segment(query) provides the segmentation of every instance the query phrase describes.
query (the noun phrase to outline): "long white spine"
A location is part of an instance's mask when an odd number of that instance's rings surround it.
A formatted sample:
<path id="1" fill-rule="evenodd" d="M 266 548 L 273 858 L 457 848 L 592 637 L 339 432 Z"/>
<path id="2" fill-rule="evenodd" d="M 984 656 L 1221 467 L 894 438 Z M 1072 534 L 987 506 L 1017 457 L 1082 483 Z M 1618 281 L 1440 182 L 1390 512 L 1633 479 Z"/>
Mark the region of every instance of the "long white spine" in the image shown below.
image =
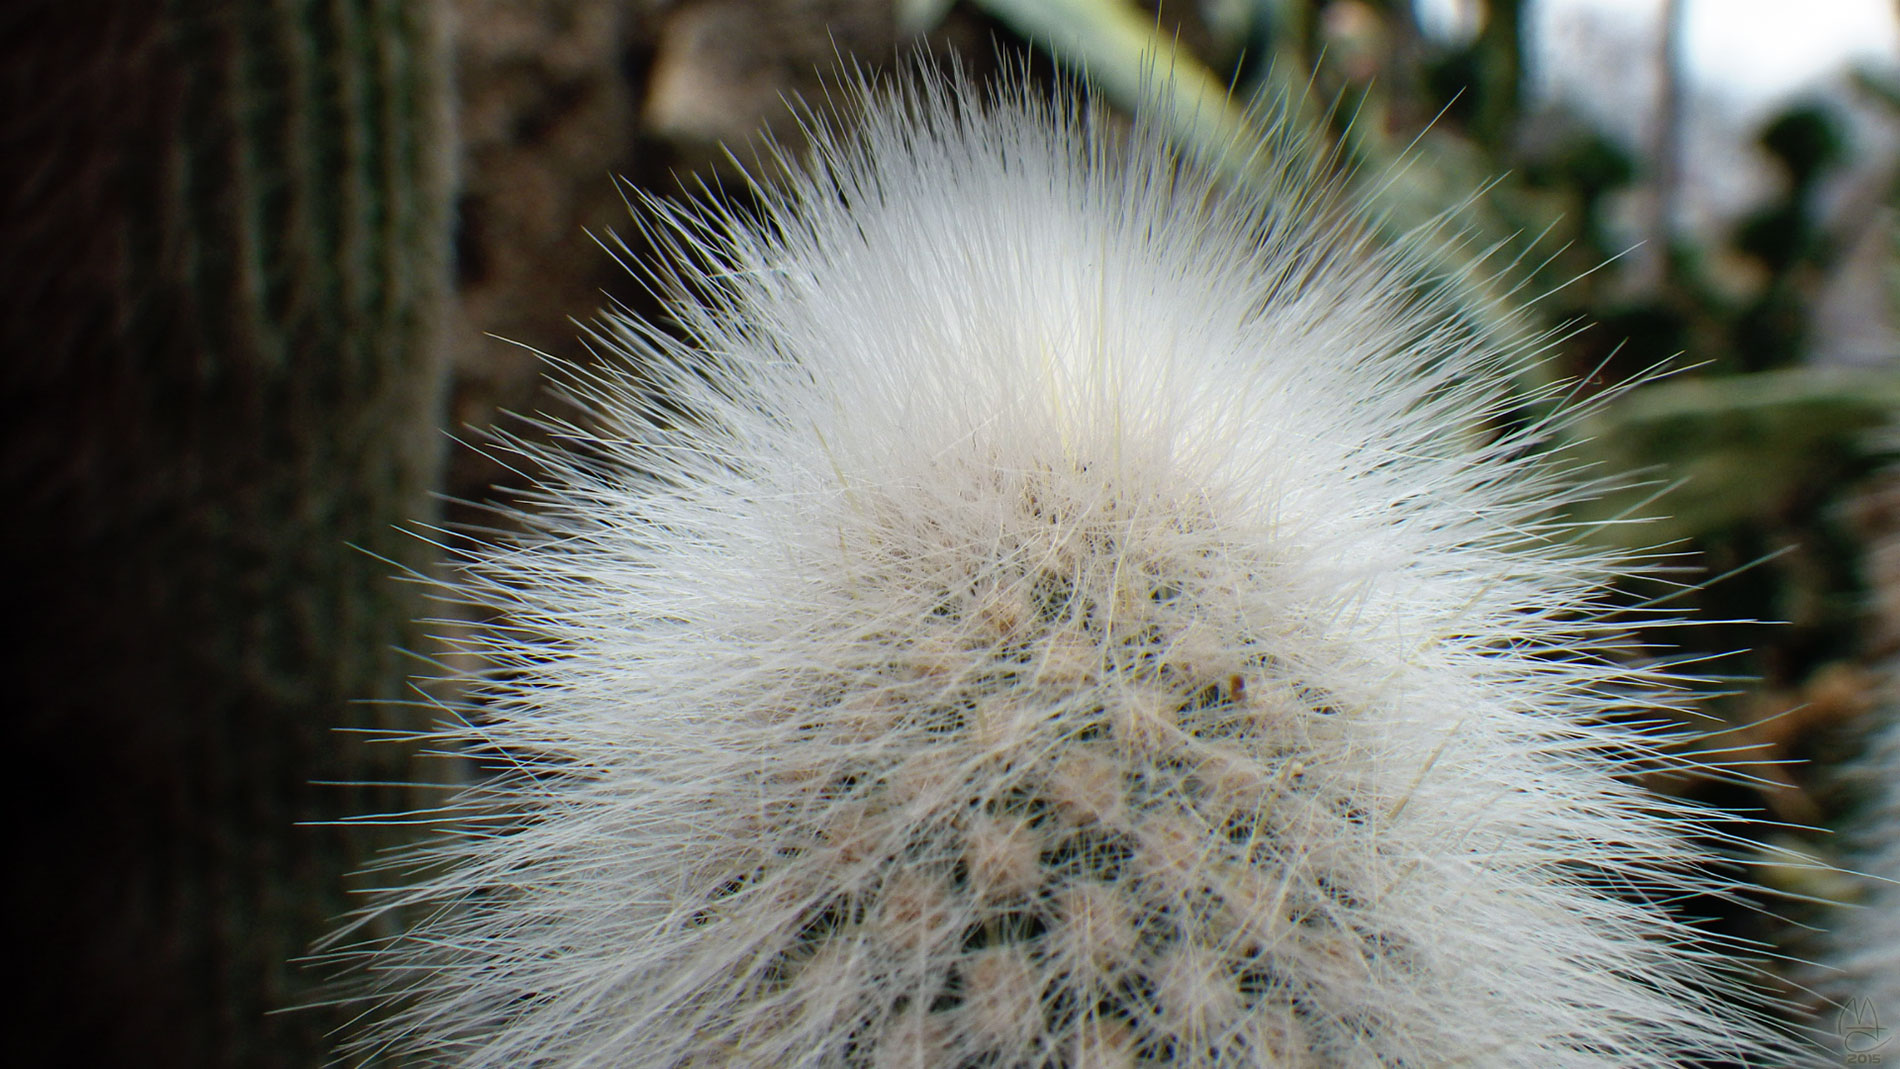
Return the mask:
<path id="1" fill-rule="evenodd" d="M 1549 517 L 1578 491 L 1520 435 L 1476 435 L 1522 355 L 1434 297 L 1404 251 L 1378 251 L 1301 163 L 1271 195 L 1222 192 L 1177 163 L 1149 132 L 1115 137 L 1073 108 L 935 84 L 873 100 L 853 133 L 819 132 L 815 160 L 768 200 L 763 217 L 649 210 L 688 265 L 683 341 L 639 321 L 606 321 L 607 364 L 577 377 L 597 425 L 535 455 L 547 472 L 535 538 L 477 554 L 460 591 L 507 617 L 479 649 L 498 666 L 457 742 L 507 756 L 516 771 L 471 792 L 469 831 L 432 848 L 433 874 L 394 902 L 440 907 L 405 938 L 372 954 L 398 1006 L 372 1037 L 457 1066 L 794 1067 L 1670 1066 L 1702 1058 L 1749 1061 L 1773 1044 L 1723 997 L 1734 977 L 1657 902 L 1727 888 L 1701 871 L 1704 817 L 1627 781 L 1656 745 L 1629 722 L 1682 696 L 1667 672 L 1631 667 L 1603 598 L 1622 563 L 1575 548 Z"/>

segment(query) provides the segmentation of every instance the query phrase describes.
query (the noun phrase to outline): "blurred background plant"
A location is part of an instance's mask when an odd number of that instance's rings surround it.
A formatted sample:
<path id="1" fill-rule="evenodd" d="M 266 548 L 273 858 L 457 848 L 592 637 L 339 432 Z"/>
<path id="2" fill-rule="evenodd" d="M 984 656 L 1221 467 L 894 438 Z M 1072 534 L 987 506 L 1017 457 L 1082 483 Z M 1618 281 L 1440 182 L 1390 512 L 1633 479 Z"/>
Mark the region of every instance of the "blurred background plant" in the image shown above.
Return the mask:
<path id="1" fill-rule="evenodd" d="M 348 1009 L 265 1018 L 264 1009 L 309 997 L 311 977 L 283 960 L 321 935 L 342 905 L 331 873 L 363 860 L 372 840 L 293 826 L 407 803 L 374 789 L 310 791 L 308 780 L 442 779 L 327 728 L 426 722 L 348 704 L 399 695 L 413 603 L 389 593 L 384 558 L 420 564 L 427 546 L 388 537 L 392 524 L 432 518 L 420 491 L 440 490 L 450 524 L 489 525 L 522 476 L 459 444 L 437 468 L 434 429 L 486 428 L 513 413 L 557 409 L 532 348 L 581 359 L 573 323 L 610 299 L 654 318 L 664 313 L 585 233 L 633 235 L 614 179 L 671 196 L 746 195 L 738 170 L 765 133 L 798 145 L 789 98 L 819 99 L 840 62 L 886 70 L 917 49 L 986 77 L 1008 67 L 1044 81 L 1080 72 L 1122 110 L 1144 107 L 1145 68 L 1171 82 L 1170 125 L 1190 150 L 1246 182 L 1246 146 L 1261 133 L 1239 101 L 1285 94 L 1396 236 L 1447 214 L 1443 277 L 1475 306 L 1513 286 L 1551 339 L 1525 386 L 1569 378 L 1588 396 L 1667 364 L 1674 373 L 1624 392 L 1559 444 L 1607 472 L 1646 471 L 1647 485 L 1610 494 L 1591 518 L 1639 514 L 1662 519 L 1594 528 L 1590 536 L 1668 552 L 1669 577 L 1628 594 L 1728 624 L 1647 636 L 1733 683 L 1712 708 L 1751 781 L 1656 783 L 1738 809 L 1750 835 L 1832 856 L 1828 839 L 1787 825 L 1840 826 L 1866 804 L 1868 777 L 1835 775 L 1883 717 L 1873 664 L 1900 649 L 1900 561 L 1867 548 L 1900 530 L 1900 489 L 1875 432 L 1900 410 L 1897 13 L 1883 0 L 768 0 L 314 0 L 156 7 L 115 0 L 31 1 L 0 17 L 9 74 L 0 132 L 13 168 L 5 190 L 8 400 L 8 479 L 39 527 L 16 551 L 45 574 L 22 590 L 41 637 L 17 649 L 26 731 L 16 810 L 37 812 L 15 914 L 38 982 L 25 1049 L 34 1064 L 315 1065 Z M 1803 898 L 1856 895 L 1853 883 L 1759 856 L 1777 913 L 1827 923 Z M 1795 958 L 1817 952 L 1798 929 L 1732 903 L 1686 904 Z"/>

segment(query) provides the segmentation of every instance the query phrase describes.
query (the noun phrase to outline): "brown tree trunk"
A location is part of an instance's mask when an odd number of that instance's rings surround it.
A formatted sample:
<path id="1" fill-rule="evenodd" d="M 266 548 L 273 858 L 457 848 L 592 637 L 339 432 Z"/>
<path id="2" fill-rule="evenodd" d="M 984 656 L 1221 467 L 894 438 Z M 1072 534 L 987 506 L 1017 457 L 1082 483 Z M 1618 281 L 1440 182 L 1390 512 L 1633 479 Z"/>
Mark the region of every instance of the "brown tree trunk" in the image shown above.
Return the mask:
<path id="1" fill-rule="evenodd" d="M 406 715 L 372 702 L 403 698 L 417 591 L 388 577 L 427 553 L 393 525 L 426 519 L 442 441 L 437 428 L 449 250 L 450 132 L 443 26 L 434 0 L 15 0 L 0 17 L 0 203 L 6 294 L 1 320 L 13 664 L 5 676 L 13 698 L 11 877 L 27 997 L 13 996 L 26 1041 L 9 1052 L 16 1065 L 309 1066 L 323 1063 L 342 1009 L 269 1014 L 309 999 L 320 977 L 292 963 L 349 906 L 341 874 L 363 861 L 364 834 L 303 823 L 405 805 L 390 789 L 317 787 L 312 780 L 397 781 L 409 776 L 401 747 L 367 747 L 338 726 L 392 726 Z"/>

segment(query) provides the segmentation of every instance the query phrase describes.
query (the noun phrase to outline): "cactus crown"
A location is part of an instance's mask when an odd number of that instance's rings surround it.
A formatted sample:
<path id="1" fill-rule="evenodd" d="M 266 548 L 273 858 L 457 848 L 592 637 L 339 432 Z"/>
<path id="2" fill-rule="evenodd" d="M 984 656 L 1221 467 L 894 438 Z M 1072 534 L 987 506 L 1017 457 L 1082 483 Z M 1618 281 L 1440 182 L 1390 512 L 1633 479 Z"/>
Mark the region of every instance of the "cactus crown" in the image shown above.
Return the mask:
<path id="1" fill-rule="evenodd" d="M 1170 155 L 1151 131 L 1113 138 L 1074 108 L 932 81 L 872 101 L 857 133 L 819 129 L 814 159 L 765 201 L 765 219 L 651 206 L 701 298 L 678 306 L 687 341 L 623 316 L 598 331 L 627 361 L 587 373 L 578 391 L 600 423 L 533 452 L 548 473 L 538 538 L 477 554 L 458 589 L 509 619 L 478 647 L 497 664 L 485 703 L 453 736 L 509 756 L 515 772 L 473 789 L 469 830 L 424 856 L 446 865 L 396 901 L 437 905 L 429 920 L 374 958 L 405 1002 L 378 1036 L 465 1065 L 1004 1067 L 1439 1065 L 1653 1066 L 1762 1051 L 1772 1044 L 1717 994 L 1732 983 L 1656 899 L 1720 888 L 1685 841 L 1705 819 L 1625 781 L 1654 747 L 1622 714 L 1680 697 L 1667 671 L 1628 665 L 1600 594 L 1623 564 L 1564 543 L 1550 510 L 1580 495 L 1522 433 L 1478 434 L 1522 352 L 1424 288 L 1408 251 L 1374 248 L 1296 148 L 1270 192 L 1221 191 Z"/>

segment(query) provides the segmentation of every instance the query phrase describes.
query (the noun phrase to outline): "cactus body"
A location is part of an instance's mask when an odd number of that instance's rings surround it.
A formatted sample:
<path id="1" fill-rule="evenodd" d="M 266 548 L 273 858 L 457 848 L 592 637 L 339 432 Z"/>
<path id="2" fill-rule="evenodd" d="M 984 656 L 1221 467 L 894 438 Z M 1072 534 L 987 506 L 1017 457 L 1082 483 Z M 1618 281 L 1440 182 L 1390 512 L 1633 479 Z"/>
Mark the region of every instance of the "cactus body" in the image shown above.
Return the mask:
<path id="1" fill-rule="evenodd" d="M 0 326 L 0 361 L 10 416 L 4 458 L 22 568 L 12 593 L 31 612 L 15 651 L 22 790 L 45 815 L 22 833 L 24 917 L 35 977 L 18 1012 L 27 1033 L 14 1052 L 25 1064 L 304 1067 L 322 1060 L 342 1012 L 275 1013 L 312 999 L 322 977 L 294 963 L 351 902 L 336 875 L 359 866 L 362 835 L 313 825 L 363 808 L 406 806 L 399 790 L 316 786 L 312 780 L 387 783 L 415 777 L 398 751 L 337 746 L 336 725 L 393 726 L 402 714 L 362 701 L 403 698 L 418 607 L 387 561 L 425 562 L 396 524 L 426 516 L 443 444 L 439 430 L 452 197 L 446 47 L 437 0 L 312 0 L 137 3 L 23 0 L 0 17 L 11 89 L 0 123 L 12 159 L 0 198 L 13 293 Z"/>
<path id="2" fill-rule="evenodd" d="M 600 339 L 625 356 L 578 387 L 601 426 L 534 455 L 547 471 L 539 538 L 477 555 L 460 592 L 507 615 L 482 648 L 500 662 L 487 701 L 454 735 L 505 756 L 514 770 L 470 796 L 471 832 L 424 855 L 438 870 L 401 899 L 445 905 L 405 943 L 375 953 L 403 1004 L 376 1036 L 463 1066 L 813 1067 L 1654 1066 L 1755 1052 L 1764 1040 L 1714 993 L 1726 982 L 1652 899 L 1711 887 L 1683 839 L 1700 819 L 1623 781 L 1652 743 L 1616 719 L 1673 693 L 1668 675 L 1625 666 L 1601 599 L 1617 563 L 1565 545 L 1546 517 L 1574 492 L 1521 435 L 1476 436 L 1517 353 L 1418 289 L 1403 253 L 1370 248 L 1296 152 L 1270 194 L 1225 193 L 1194 177 L 1145 131 L 1121 142 L 1070 106 L 990 101 L 953 82 L 873 102 L 860 134 L 824 133 L 804 177 L 767 198 L 764 220 L 658 210 L 701 300 L 679 306 L 689 342 L 625 318 L 606 321 Z"/>

